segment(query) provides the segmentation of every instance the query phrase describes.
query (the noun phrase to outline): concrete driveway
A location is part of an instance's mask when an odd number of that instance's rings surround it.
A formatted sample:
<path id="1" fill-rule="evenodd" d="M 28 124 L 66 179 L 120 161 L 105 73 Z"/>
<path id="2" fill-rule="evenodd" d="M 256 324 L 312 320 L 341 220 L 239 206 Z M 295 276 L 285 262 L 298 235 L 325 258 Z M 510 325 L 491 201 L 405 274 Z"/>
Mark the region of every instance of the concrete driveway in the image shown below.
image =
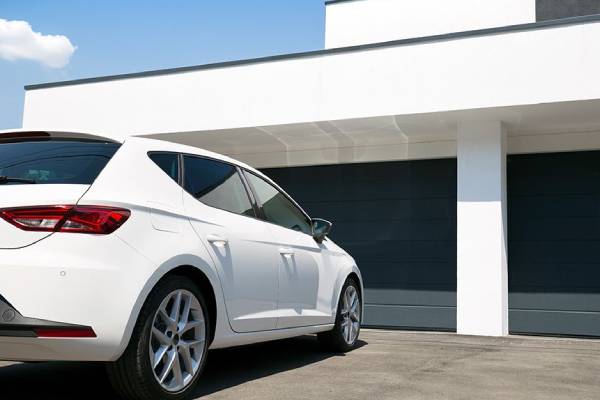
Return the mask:
<path id="1" fill-rule="evenodd" d="M 278 399 L 403 399 L 500 399 L 504 400 L 561 399 L 600 399 L 600 341 L 515 337 L 496 339 L 445 334 L 363 330 L 360 348 L 347 355 L 326 354 L 321 352 L 313 336 L 245 347 L 210 352 L 207 369 L 196 395 L 205 399 Z M 24 399 L 115 399 L 101 365 L 66 363 L 13 364 L 0 362 L 0 396 L 1 400 Z"/>

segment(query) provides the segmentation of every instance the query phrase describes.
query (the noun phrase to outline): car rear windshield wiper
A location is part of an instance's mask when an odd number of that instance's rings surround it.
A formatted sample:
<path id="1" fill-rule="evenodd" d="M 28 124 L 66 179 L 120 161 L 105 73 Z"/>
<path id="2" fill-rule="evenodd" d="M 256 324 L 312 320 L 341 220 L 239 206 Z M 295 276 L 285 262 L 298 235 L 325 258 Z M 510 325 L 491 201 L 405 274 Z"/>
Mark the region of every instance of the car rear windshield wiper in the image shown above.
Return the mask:
<path id="1" fill-rule="evenodd" d="M 0 176 L 0 184 L 11 183 L 16 183 L 35 184 L 36 182 L 37 181 L 30 179 L 19 178 L 4 176 Z"/>

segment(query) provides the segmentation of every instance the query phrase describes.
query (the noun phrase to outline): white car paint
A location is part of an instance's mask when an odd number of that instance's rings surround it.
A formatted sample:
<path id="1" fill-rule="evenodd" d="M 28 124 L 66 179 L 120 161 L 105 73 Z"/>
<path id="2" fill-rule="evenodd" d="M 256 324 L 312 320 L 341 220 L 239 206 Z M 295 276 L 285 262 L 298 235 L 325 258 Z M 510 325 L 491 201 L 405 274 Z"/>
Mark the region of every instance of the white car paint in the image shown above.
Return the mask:
<path id="1" fill-rule="evenodd" d="M 0 250 L 0 294 L 25 317 L 93 327 L 97 338 L 56 339 L 0 337 L 0 360 L 50 360 L 113 361 L 118 359 L 127 345 L 139 312 L 150 291 L 165 274 L 180 266 L 191 266 L 205 275 L 214 291 L 216 307 L 216 328 L 211 348 L 221 348 L 332 330 L 342 285 L 351 273 L 361 276 L 353 258 L 328 239 L 320 246 L 308 235 L 299 236 L 292 231 L 255 219 L 232 214 L 201 204 L 174 182 L 147 156 L 150 151 L 163 151 L 192 154 L 232 163 L 264 177 L 261 173 L 248 166 L 223 156 L 192 147 L 144 138 L 128 138 L 90 187 L 81 188 L 58 185 L 41 185 L 34 197 L 26 185 L 0 186 L 1 208 L 28 205 L 46 205 L 64 201 L 81 205 L 114 206 L 131 210 L 131 217 L 117 231 L 107 235 L 92 235 L 69 233 L 35 234 L 24 247 L 14 248 L 19 239 L 11 239 Z M 282 246 L 294 248 L 296 264 L 290 266 L 288 257 L 278 251 Z M 0 225 L 3 233 L 17 235 L 17 227 Z M 223 253 L 223 239 L 235 257 Z M 43 186 L 52 186 L 51 190 L 43 191 Z"/>

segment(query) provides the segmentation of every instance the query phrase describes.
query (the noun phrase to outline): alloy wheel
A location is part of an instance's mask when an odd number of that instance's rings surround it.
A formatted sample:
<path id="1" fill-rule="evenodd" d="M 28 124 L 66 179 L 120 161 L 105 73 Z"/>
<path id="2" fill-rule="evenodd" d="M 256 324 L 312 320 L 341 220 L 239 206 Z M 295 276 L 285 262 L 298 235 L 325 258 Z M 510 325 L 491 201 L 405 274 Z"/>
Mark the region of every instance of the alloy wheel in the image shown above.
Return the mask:
<path id="1" fill-rule="evenodd" d="M 342 334 L 347 344 L 352 345 L 357 338 L 360 326 L 360 301 L 358 293 L 355 287 L 349 284 L 346 289 L 343 297 L 342 318 Z"/>
<path id="2" fill-rule="evenodd" d="M 194 379 L 200 368 L 205 346 L 206 334 L 206 326 L 204 314 L 200 303 L 194 294 L 186 290 L 175 290 L 164 298 L 154 316 L 150 338 L 149 350 L 150 362 L 156 379 L 163 389 L 169 392 L 179 392 L 186 388 Z"/>

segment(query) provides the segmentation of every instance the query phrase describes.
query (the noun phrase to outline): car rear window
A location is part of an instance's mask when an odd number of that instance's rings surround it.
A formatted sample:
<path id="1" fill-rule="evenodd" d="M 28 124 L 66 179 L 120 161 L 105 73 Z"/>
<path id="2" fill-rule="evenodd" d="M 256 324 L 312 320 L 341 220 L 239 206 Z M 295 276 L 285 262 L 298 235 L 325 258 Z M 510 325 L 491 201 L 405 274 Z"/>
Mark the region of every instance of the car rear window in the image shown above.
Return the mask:
<path id="1" fill-rule="evenodd" d="M 4 143 L 0 142 L 0 184 L 26 184 L 30 183 L 43 184 L 91 184 L 120 147 L 117 143 L 74 140 L 44 140 L 40 141 L 24 141 Z"/>

